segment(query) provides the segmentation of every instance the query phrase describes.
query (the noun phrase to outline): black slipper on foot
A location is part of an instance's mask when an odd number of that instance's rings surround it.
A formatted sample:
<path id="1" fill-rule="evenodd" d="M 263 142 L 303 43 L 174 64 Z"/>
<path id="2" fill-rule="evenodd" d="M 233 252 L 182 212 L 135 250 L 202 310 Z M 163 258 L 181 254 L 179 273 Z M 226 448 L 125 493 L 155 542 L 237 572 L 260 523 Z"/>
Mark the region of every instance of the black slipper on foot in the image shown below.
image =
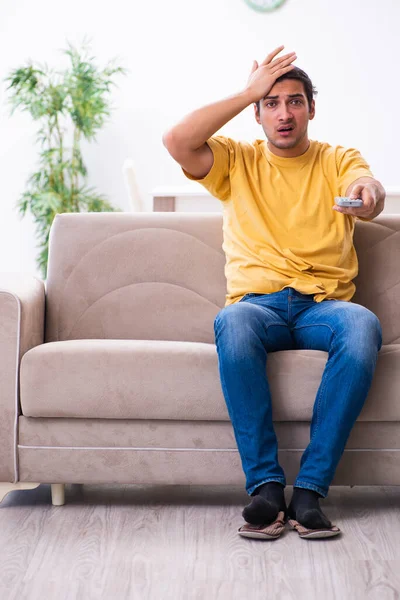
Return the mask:
<path id="1" fill-rule="evenodd" d="M 318 539 L 332 537 L 339 535 L 342 531 L 336 526 L 332 525 L 332 527 L 328 528 L 310 529 L 302 525 L 297 521 L 293 519 L 289 518 L 288 522 L 291 528 L 297 531 L 300 537 L 306 539 Z"/>
<path id="2" fill-rule="evenodd" d="M 238 529 L 238 533 L 243 537 L 251 538 L 255 539 L 272 540 L 279 538 L 285 527 L 285 511 L 280 511 L 274 521 L 269 524 L 264 524 L 254 525 L 247 523 L 242 526 Z"/>
<path id="3" fill-rule="evenodd" d="M 283 511 L 286 517 L 287 511 L 287 506 L 284 497 L 280 499 L 279 504 L 272 503 L 260 495 L 256 495 L 252 499 L 251 503 L 244 508 L 242 512 L 243 517 L 246 522 L 253 525 L 262 523 L 267 524 L 274 522 L 277 517 L 279 512 Z"/>

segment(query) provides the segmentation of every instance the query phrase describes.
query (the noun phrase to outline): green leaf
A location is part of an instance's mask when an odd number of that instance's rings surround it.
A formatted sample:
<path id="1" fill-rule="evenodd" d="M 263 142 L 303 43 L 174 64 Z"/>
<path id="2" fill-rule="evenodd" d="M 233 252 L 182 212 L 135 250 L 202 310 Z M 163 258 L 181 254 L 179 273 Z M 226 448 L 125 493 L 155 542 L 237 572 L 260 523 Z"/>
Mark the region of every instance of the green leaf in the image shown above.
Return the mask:
<path id="1" fill-rule="evenodd" d="M 17 110 L 29 112 L 33 120 L 38 122 L 36 139 L 39 149 L 37 167 L 27 180 L 26 189 L 14 206 L 23 218 L 29 209 L 37 226 L 36 235 L 40 243 L 40 253 L 37 260 L 45 280 L 47 267 L 49 233 L 55 216 L 61 212 L 91 211 L 95 212 L 110 211 L 121 211 L 109 203 L 106 197 L 98 193 L 95 188 L 86 184 L 88 174 L 80 147 L 82 137 L 90 141 L 95 140 L 97 133 L 111 116 L 110 95 L 115 76 L 126 74 L 126 70 L 111 62 L 103 69 L 99 69 L 91 52 L 86 38 L 79 49 L 68 42 L 65 54 L 70 58 L 70 67 L 61 71 L 53 71 L 46 65 L 29 63 L 11 71 L 5 80 L 8 84 L 7 91 L 12 114 Z M 66 147 L 65 138 L 73 133 L 73 147 Z"/>

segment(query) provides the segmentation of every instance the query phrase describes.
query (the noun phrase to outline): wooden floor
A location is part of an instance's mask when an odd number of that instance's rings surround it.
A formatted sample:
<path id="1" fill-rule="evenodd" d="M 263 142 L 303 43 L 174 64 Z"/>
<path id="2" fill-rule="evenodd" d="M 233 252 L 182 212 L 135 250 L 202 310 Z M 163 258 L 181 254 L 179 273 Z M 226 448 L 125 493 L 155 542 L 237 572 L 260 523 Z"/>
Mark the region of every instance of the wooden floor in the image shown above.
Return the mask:
<path id="1" fill-rule="evenodd" d="M 134 600 L 304 600 L 394 600 L 400 598 L 400 487 L 332 487 L 329 496 L 320 503 L 327 516 L 344 531 L 340 538 L 309 541 L 300 539 L 295 531 L 287 528 L 280 539 L 270 542 L 241 538 L 236 531 L 243 523 L 240 511 L 250 500 L 244 490 L 236 487 L 167 486 L 66 485 L 66 505 L 59 507 L 51 506 L 50 485 L 42 485 L 35 490 L 11 492 L 0 505 L 0 599 L 59 600 L 91 599 Z M 293 489 L 289 486 L 285 490 L 288 502 Z"/>

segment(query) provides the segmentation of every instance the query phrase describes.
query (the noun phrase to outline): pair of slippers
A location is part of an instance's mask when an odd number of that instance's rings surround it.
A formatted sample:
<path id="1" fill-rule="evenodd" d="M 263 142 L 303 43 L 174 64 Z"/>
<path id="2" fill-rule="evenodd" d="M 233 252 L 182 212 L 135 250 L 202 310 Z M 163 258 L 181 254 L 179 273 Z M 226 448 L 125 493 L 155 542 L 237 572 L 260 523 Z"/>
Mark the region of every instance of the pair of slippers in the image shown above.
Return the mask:
<path id="1" fill-rule="evenodd" d="M 269 524 L 254 525 L 246 523 L 238 529 L 238 533 L 243 537 L 258 539 L 272 540 L 280 537 L 285 527 L 286 522 L 288 522 L 292 530 L 296 530 L 301 538 L 308 539 L 316 539 L 333 537 L 338 535 L 342 532 L 338 527 L 333 525 L 329 528 L 313 529 L 309 529 L 293 519 L 287 518 L 284 511 L 280 511 L 274 521 Z"/>

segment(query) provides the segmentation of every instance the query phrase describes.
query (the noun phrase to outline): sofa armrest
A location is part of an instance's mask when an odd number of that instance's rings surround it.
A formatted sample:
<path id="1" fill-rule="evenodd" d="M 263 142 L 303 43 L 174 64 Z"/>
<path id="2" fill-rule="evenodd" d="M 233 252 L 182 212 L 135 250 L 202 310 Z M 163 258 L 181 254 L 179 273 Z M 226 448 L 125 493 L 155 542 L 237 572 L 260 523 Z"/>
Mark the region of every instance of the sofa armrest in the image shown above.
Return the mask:
<path id="1" fill-rule="evenodd" d="M 19 367 L 22 356 L 30 349 L 44 342 L 45 304 L 45 285 L 43 281 L 29 274 L 19 273 L 0 273 L 0 426 L 0 482 L 18 482 L 17 435 L 18 417 L 20 413 L 19 392 Z"/>

